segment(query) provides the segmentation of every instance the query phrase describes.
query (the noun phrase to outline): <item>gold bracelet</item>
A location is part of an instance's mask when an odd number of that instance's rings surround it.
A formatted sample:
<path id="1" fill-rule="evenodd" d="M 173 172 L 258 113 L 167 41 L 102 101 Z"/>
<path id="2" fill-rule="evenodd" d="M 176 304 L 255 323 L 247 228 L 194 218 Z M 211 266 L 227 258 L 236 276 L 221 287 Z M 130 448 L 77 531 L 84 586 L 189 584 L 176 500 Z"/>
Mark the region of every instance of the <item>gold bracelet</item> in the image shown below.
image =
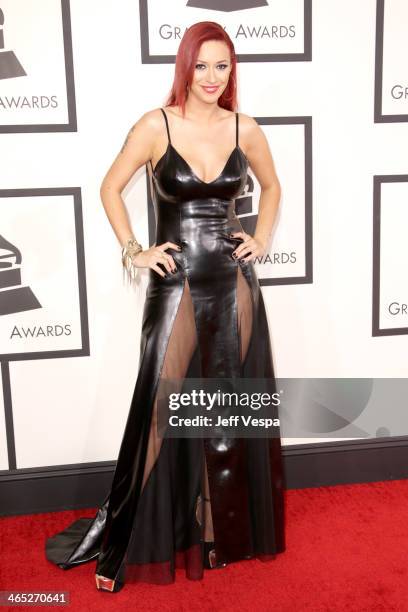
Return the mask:
<path id="1" fill-rule="evenodd" d="M 122 248 L 122 254 L 123 274 L 127 273 L 127 277 L 130 283 L 136 278 L 137 272 L 137 268 L 133 262 L 133 257 L 140 252 L 144 250 L 142 246 L 133 236 L 127 240 L 125 244 Z"/>

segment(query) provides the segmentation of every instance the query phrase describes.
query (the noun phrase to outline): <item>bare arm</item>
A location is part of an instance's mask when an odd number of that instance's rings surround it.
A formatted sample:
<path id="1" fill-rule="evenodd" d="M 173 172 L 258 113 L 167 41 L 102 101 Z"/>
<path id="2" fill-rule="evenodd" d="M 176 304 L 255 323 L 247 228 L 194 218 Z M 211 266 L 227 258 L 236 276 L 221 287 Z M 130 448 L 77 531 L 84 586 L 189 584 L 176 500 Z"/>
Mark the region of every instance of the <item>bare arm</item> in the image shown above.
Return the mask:
<path id="1" fill-rule="evenodd" d="M 281 194 L 281 188 L 268 142 L 263 131 L 253 118 L 240 114 L 240 126 L 242 123 L 242 130 L 243 138 L 246 144 L 246 155 L 250 165 L 261 187 L 261 193 L 259 203 L 258 220 L 253 238 L 258 245 L 248 242 L 245 246 L 243 242 L 236 250 L 237 255 L 241 257 L 252 253 L 245 261 L 252 259 L 266 251 L 279 205 Z"/>
<path id="2" fill-rule="evenodd" d="M 125 205 L 121 196 L 122 191 L 133 175 L 142 165 L 146 164 L 151 157 L 156 136 L 155 123 L 152 110 L 142 116 L 130 129 L 120 151 L 117 155 L 102 182 L 100 189 L 101 200 L 110 223 L 122 247 L 132 233 Z"/>
<path id="3" fill-rule="evenodd" d="M 101 200 L 110 223 L 122 247 L 125 245 L 126 241 L 134 235 L 128 218 L 127 211 L 121 193 L 135 172 L 151 158 L 158 132 L 163 127 L 159 124 L 157 110 L 146 112 L 130 129 L 123 145 L 105 176 L 100 187 Z M 179 249 L 178 245 L 167 241 L 161 245 L 154 246 L 144 250 L 133 257 L 134 267 L 150 267 L 162 276 L 166 275 L 157 264 L 159 263 L 165 267 L 168 272 L 175 268 L 174 259 L 164 251 L 169 247 Z"/>

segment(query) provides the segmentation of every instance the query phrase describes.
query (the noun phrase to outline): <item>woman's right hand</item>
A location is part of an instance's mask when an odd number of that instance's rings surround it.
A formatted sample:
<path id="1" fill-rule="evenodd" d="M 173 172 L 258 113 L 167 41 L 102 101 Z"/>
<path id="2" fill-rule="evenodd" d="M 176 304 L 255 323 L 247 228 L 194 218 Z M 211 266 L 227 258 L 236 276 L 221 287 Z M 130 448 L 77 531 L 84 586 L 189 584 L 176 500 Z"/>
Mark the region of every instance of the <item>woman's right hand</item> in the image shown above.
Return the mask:
<path id="1" fill-rule="evenodd" d="M 142 251 L 133 256 L 132 261 L 135 267 L 139 268 L 146 267 L 151 268 L 164 278 L 166 275 L 159 266 L 158 263 L 164 266 L 168 272 L 175 272 L 177 269 L 173 257 L 164 251 L 167 249 L 172 248 L 181 251 L 180 246 L 172 242 L 168 241 L 157 246 L 154 245 L 148 249 Z"/>

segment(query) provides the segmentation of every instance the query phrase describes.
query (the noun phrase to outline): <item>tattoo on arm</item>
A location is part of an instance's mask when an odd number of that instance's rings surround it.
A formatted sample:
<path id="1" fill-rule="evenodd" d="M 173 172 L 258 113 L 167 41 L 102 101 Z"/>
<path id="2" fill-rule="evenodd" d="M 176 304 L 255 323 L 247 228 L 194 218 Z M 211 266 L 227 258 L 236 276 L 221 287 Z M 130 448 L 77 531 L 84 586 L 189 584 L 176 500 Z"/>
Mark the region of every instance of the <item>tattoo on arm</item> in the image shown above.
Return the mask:
<path id="1" fill-rule="evenodd" d="M 120 151 L 120 153 L 124 153 L 123 152 L 128 142 L 129 138 L 135 127 L 135 125 L 133 125 L 130 129 L 128 133 Z"/>

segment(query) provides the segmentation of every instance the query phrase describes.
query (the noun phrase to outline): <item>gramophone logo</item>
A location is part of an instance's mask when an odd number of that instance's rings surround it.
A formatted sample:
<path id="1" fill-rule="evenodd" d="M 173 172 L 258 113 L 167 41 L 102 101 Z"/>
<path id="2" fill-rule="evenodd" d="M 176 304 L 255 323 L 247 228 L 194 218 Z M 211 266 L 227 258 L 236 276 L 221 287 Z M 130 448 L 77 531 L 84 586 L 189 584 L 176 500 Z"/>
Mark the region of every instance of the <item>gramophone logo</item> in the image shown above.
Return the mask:
<path id="1" fill-rule="evenodd" d="M 15 78 L 21 76 L 27 76 L 25 71 L 13 50 L 6 50 L 5 46 L 4 25 L 5 21 L 4 14 L 0 7 L 0 79 L 4 79 Z"/>
<path id="2" fill-rule="evenodd" d="M 44 2 L 21 0 L 2 0 L 0 7 L 0 133 L 64 132 L 77 130 L 70 11 L 70 0 L 48 0 Z"/>
<path id="3" fill-rule="evenodd" d="M 268 2 L 261 0 L 189 0 L 186 5 L 188 7 L 201 8 L 211 10 L 215 10 L 227 12 L 230 12 L 261 7 L 268 6 Z"/>
<path id="4" fill-rule="evenodd" d="M 17 247 L 0 235 L 0 316 L 39 308 L 43 308 L 30 288 L 22 285 L 21 272 L 22 255 L 20 251 Z"/>

